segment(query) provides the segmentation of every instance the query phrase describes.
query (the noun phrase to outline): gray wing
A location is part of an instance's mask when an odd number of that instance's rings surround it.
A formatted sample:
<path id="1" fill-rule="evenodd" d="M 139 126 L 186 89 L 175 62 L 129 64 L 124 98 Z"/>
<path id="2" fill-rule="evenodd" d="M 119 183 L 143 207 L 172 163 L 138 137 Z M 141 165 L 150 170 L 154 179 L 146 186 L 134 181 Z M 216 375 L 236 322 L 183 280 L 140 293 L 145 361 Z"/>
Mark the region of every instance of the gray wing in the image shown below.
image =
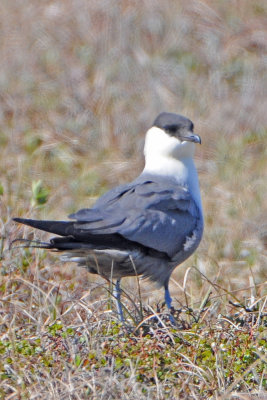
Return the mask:
<path id="1" fill-rule="evenodd" d="M 182 249 L 187 237 L 191 235 L 196 226 L 199 215 L 199 211 L 196 205 L 187 189 L 171 182 L 161 179 L 140 179 L 129 184 L 120 186 L 108 192 L 97 201 L 92 209 L 83 209 L 74 214 L 70 215 L 70 218 L 75 219 L 74 226 L 74 230 L 84 233 L 99 235 L 114 234 L 119 234 L 127 239 L 138 243 L 144 246 L 166 253 L 169 257 L 173 257 L 178 251 Z"/>

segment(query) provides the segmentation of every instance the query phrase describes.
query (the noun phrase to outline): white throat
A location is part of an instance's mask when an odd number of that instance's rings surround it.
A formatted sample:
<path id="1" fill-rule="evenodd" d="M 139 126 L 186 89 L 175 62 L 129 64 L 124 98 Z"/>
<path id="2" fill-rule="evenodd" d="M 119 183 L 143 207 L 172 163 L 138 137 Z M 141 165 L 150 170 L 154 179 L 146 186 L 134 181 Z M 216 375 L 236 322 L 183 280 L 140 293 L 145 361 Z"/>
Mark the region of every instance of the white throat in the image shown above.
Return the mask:
<path id="1" fill-rule="evenodd" d="M 162 130 L 153 126 L 147 133 L 144 151 L 145 155 L 145 165 L 143 173 L 155 174 L 169 177 L 176 180 L 178 185 L 182 185 L 188 189 L 200 209 L 202 210 L 201 200 L 199 186 L 197 171 L 193 159 L 195 147 L 194 143 L 185 141 L 181 142 L 177 138 L 169 136 Z"/>

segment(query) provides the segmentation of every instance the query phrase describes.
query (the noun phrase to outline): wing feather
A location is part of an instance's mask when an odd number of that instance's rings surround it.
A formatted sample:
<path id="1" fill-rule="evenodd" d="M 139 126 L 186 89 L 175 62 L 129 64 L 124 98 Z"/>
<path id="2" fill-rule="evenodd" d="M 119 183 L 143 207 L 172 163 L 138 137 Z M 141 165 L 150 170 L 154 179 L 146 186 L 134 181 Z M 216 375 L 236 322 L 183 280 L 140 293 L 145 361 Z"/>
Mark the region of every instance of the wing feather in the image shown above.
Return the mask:
<path id="1" fill-rule="evenodd" d="M 134 181 L 130 184 L 120 186 L 110 191 L 99 199 L 92 209 L 83 209 L 72 215 L 70 217 L 77 220 L 74 223 L 74 230 L 77 234 L 86 236 L 86 232 L 97 235 L 118 234 L 129 240 L 139 243 L 142 245 L 165 253 L 172 257 L 181 249 L 185 242 L 187 237 L 190 236 L 195 228 L 197 216 L 199 212 L 196 205 L 187 189 L 172 182 L 159 181 L 153 180 Z"/>

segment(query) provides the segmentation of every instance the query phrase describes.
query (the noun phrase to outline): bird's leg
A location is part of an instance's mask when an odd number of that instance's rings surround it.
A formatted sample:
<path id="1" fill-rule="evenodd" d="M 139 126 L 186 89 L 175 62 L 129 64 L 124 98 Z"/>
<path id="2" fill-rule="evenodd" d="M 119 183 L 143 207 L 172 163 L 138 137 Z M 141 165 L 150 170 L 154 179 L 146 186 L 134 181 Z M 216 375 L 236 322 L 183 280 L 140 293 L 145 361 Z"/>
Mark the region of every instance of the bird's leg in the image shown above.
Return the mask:
<path id="1" fill-rule="evenodd" d="M 124 318 L 123 313 L 121 302 L 121 292 L 120 283 L 120 279 L 118 279 L 114 287 L 113 294 L 116 300 L 116 304 L 117 310 L 119 317 L 120 321 L 123 322 L 124 322 Z"/>
<path id="2" fill-rule="evenodd" d="M 165 302 L 168 309 L 171 310 L 172 304 L 172 299 L 170 295 L 169 288 L 168 290 L 168 285 L 169 284 L 165 285 Z"/>
<path id="3" fill-rule="evenodd" d="M 173 315 L 171 314 L 172 308 L 172 298 L 171 298 L 168 286 L 168 283 L 166 283 L 164 289 L 165 287 L 165 303 L 170 313 L 169 317 L 172 324 L 173 325 L 175 325 L 175 321 Z"/>

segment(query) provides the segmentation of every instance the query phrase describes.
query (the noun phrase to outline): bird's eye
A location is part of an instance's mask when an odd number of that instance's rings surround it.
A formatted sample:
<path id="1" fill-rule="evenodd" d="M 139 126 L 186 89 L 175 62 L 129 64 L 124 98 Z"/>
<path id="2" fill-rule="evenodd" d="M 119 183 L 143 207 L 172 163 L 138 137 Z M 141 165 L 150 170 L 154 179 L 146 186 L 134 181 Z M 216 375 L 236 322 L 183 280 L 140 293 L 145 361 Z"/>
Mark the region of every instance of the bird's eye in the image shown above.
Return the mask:
<path id="1" fill-rule="evenodd" d="M 165 126 L 165 129 L 167 132 L 174 133 L 177 131 L 177 126 L 175 125 L 169 125 Z"/>

